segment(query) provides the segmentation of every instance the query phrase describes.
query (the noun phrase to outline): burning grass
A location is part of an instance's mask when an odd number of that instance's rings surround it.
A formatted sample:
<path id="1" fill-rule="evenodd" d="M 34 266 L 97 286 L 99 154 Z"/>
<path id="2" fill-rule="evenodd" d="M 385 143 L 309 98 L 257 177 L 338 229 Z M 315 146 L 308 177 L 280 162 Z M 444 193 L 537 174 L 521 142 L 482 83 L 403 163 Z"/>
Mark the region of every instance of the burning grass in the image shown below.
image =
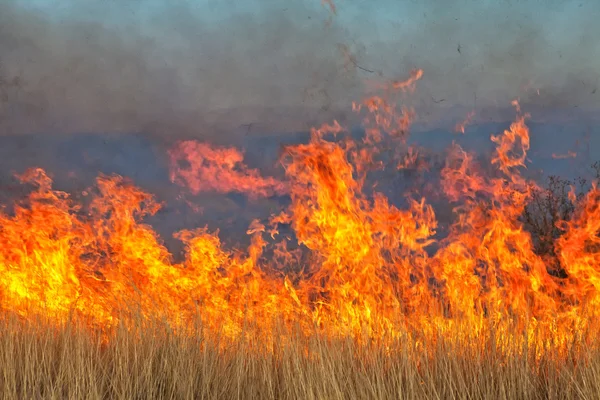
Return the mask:
<path id="1" fill-rule="evenodd" d="M 488 172 L 472 155 L 456 145 L 449 149 L 438 187 L 454 210 L 454 220 L 441 239 L 434 209 L 422 193 L 407 193 L 401 207 L 368 183 L 373 173 L 386 168 L 404 169 L 419 156 L 404 144 L 414 110 L 403 106 L 399 116 L 388 92 L 412 92 L 423 71 L 414 71 L 408 80 L 386 87 L 386 97 L 371 97 L 353 108 L 364 113 L 365 136 L 361 142 L 347 136 L 338 122 L 312 130 L 310 142 L 286 147 L 281 157 L 286 179 L 268 178 L 243 164 L 243 154 L 236 149 L 216 149 L 206 144 L 182 142 L 171 151 L 172 178 L 194 190 L 238 191 L 252 198 L 277 194 L 289 196 L 290 203 L 265 221 L 255 220 L 247 230 L 252 242 L 247 249 L 226 249 L 217 234 L 202 228 L 175 234 L 186 246 L 186 259 L 176 263 L 152 227 L 141 221 L 162 207 L 149 195 L 121 176 L 100 176 L 81 202 L 53 188 L 50 176 L 35 167 L 20 177 L 33 191 L 0 216 L 0 303 L 4 316 L 2 338 L 4 389 L 9 397 L 160 397 L 363 398 L 376 397 L 557 398 L 593 396 L 598 390 L 600 275 L 600 191 L 594 182 L 584 193 L 566 192 L 569 213 L 543 224 L 552 235 L 538 234 L 537 242 L 526 227 L 539 220 L 529 214 L 540 201 L 538 185 L 522 175 L 530 145 L 527 116 L 514 101 L 517 117 L 508 129 L 490 138 L 496 146 Z M 282 225 L 293 229 L 293 238 L 279 235 Z M 292 238 L 299 246 L 296 250 L 287 247 Z"/>

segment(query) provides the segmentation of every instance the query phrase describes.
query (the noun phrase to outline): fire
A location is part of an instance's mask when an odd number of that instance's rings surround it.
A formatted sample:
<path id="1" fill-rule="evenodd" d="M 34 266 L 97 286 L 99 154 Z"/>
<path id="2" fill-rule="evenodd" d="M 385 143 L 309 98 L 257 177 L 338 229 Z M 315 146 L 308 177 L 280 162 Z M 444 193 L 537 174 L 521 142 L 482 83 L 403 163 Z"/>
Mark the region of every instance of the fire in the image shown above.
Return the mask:
<path id="1" fill-rule="evenodd" d="M 187 187 L 195 194 L 204 191 L 214 191 L 222 193 L 233 191 L 244 193 L 253 198 L 270 196 L 287 192 L 286 184 L 273 178 L 263 178 L 258 170 L 248 168 L 243 162 L 244 155 L 235 148 L 216 148 L 204 143 L 192 141 L 182 141 L 169 151 L 171 166 L 171 180 Z"/>
<path id="2" fill-rule="evenodd" d="M 475 116 L 475 112 L 471 111 L 467 115 L 464 120 L 456 124 L 455 128 L 455 132 L 464 134 L 466 126 L 471 123 L 474 116 Z"/>
<path id="3" fill-rule="evenodd" d="M 414 112 L 405 110 L 397 117 L 395 104 L 381 97 L 371 97 L 354 109 L 365 114 L 366 135 L 364 141 L 325 139 L 345 132 L 338 122 L 313 129 L 310 142 L 286 147 L 281 160 L 286 179 L 267 178 L 243 164 L 243 154 L 234 148 L 218 148 L 192 141 L 180 142 L 171 151 L 172 179 L 195 193 L 206 189 L 219 192 L 238 191 L 254 197 L 284 194 L 291 196 L 291 205 L 268 221 L 254 221 L 247 231 L 253 241 L 247 249 L 226 249 L 216 233 L 203 228 L 175 234 L 186 246 L 186 259 L 176 264 L 154 230 L 141 221 L 161 208 L 152 196 L 120 176 L 100 176 L 88 199 L 78 204 L 69 194 L 52 189 L 52 180 L 42 169 L 32 169 L 20 177 L 23 183 L 34 187 L 29 197 L 15 204 L 14 212 L 0 214 L 0 299 L 3 310 L 29 318 L 42 314 L 58 322 L 75 315 L 106 331 L 140 311 L 143 317 L 160 316 L 178 330 L 200 321 L 210 331 L 232 339 L 251 334 L 268 338 L 278 321 L 310 335 L 315 329 L 330 336 L 349 336 L 357 340 L 392 340 L 402 335 L 457 335 L 462 326 L 475 335 L 521 333 L 539 349 L 549 343 L 560 347 L 574 340 L 578 331 L 596 332 L 600 295 L 600 191 L 595 185 L 583 199 L 575 199 L 577 211 L 573 220 L 560 222 L 565 234 L 556 241 L 555 254 L 569 276 L 563 279 L 550 274 L 545 260 L 534 252 L 532 239 L 519 219 L 536 186 L 522 175 L 530 145 L 527 118 L 515 101 L 517 120 L 504 132 L 490 137 L 497 147 L 491 163 L 496 172 L 487 174 L 474 156 L 456 145 L 451 148 L 442 173 L 441 190 L 454 205 L 455 221 L 444 238 L 437 238 L 438 224 L 433 207 L 424 196 L 408 195 L 400 208 L 381 192 L 365 190 L 367 174 L 384 163 L 380 149 L 384 140 L 403 141 Z M 280 240 L 277 231 L 279 225 L 291 225 L 301 250 L 288 250 L 285 237 Z M 405 84 L 393 84 L 394 89 L 409 89 L 423 74 L 417 70 Z M 265 257 L 265 250 L 272 246 L 274 256 Z M 269 232 L 276 244 L 266 242 Z M 402 167 L 396 158 L 391 165 Z M 408 160 L 417 156 L 409 150 Z"/>
<path id="4" fill-rule="evenodd" d="M 415 91 L 415 83 L 423 77 L 423 69 L 413 69 L 410 74 L 410 78 L 406 80 L 402 81 L 396 81 L 392 82 L 392 88 L 396 90 L 404 90 Z"/>

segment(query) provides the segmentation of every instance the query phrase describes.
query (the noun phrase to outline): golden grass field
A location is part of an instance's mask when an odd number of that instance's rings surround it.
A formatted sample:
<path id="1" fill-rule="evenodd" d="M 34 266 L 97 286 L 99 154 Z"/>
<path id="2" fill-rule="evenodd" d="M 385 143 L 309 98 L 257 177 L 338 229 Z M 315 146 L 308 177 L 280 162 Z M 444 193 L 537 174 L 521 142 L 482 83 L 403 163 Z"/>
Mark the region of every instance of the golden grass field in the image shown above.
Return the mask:
<path id="1" fill-rule="evenodd" d="M 41 322 L 27 322 L 7 317 L 2 320 L 0 331 L 0 392 L 3 399 L 325 399 L 597 399 L 600 392 L 600 352 L 573 345 L 566 356 L 558 357 L 549 350 L 536 360 L 522 353 L 533 353 L 519 337 L 481 340 L 469 338 L 418 344 L 408 339 L 395 341 L 388 349 L 376 344 L 357 345 L 353 340 L 328 340 L 316 334 L 303 339 L 280 331 L 263 347 L 243 341 L 227 344 L 216 336 L 203 334 L 199 327 L 189 334 L 174 334 L 166 323 L 158 322 L 127 328 L 120 326 L 108 338 L 92 334 L 83 325 L 71 322 L 57 328 Z M 503 346 L 526 350 L 507 356 L 497 349 Z"/>

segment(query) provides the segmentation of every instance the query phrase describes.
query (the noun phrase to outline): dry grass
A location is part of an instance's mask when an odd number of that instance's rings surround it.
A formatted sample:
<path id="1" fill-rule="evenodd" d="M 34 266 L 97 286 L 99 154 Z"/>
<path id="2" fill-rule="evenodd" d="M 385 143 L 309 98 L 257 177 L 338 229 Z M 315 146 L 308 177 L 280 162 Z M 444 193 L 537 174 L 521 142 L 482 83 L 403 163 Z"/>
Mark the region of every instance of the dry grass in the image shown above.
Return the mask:
<path id="1" fill-rule="evenodd" d="M 117 329 L 109 342 L 71 323 L 57 328 L 44 323 L 25 323 L 6 317 L 0 324 L 0 391 L 2 399 L 134 399 L 250 399 L 254 398 L 267 399 L 453 399 L 596 399 L 600 390 L 600 353 L 587 351 L 583 353 L 572 352 L 559 363 L 550 352 L 537 363 L 525 356 L 502 357 L 487 344 L 474 345 L 472 340 L 424 343 L 431 357 L 412 341 L 400 340 L 388 351 L 377 345 L 356 346 L 351 340 L 329 341 L 316 335 L 308 339 L 293 339 L 284 344 L 283 336 L 275 335 L 270 352 L 242 342 L 226 345 L 217 336 L 210 340 L 198 330 L 194 335 L 174 335 L 166 324 L 156 323 L 143 329 Z"/>

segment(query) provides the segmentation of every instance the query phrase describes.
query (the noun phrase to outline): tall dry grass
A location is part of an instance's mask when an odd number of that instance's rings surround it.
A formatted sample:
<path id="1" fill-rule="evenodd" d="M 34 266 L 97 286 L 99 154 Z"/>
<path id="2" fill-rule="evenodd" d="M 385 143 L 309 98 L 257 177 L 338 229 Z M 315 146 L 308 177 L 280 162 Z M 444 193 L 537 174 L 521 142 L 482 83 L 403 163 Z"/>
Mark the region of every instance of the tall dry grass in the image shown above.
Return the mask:
<path id="1" fill-rule="evenodd" d="M 478 343 L 471 338 L 422 342 L 401 338 L 389 348 L 374 344 L 357 345 L 352 340 L 329 340 L 316 334 L 307 338 L 277 333 L 269 343 L 242 341 L 228 344 L 217 335 L 205 335 L 199 326 L 190 334 L 175 334 L 167 324 L 159 322 L 117 328 L 108 339 L 72 321 L 58 327 L 42 322 L 26 322 L 6 316 L 0 323 L 0 392 L 3 399 L 294 399 L 567 399 L 597 399 L 600 393 L 600 351 L 573 348 L 559 361 L 550 349 L 536 361 L 525 355 L 502 356 L 496 349 L 499 340 Z"/>

